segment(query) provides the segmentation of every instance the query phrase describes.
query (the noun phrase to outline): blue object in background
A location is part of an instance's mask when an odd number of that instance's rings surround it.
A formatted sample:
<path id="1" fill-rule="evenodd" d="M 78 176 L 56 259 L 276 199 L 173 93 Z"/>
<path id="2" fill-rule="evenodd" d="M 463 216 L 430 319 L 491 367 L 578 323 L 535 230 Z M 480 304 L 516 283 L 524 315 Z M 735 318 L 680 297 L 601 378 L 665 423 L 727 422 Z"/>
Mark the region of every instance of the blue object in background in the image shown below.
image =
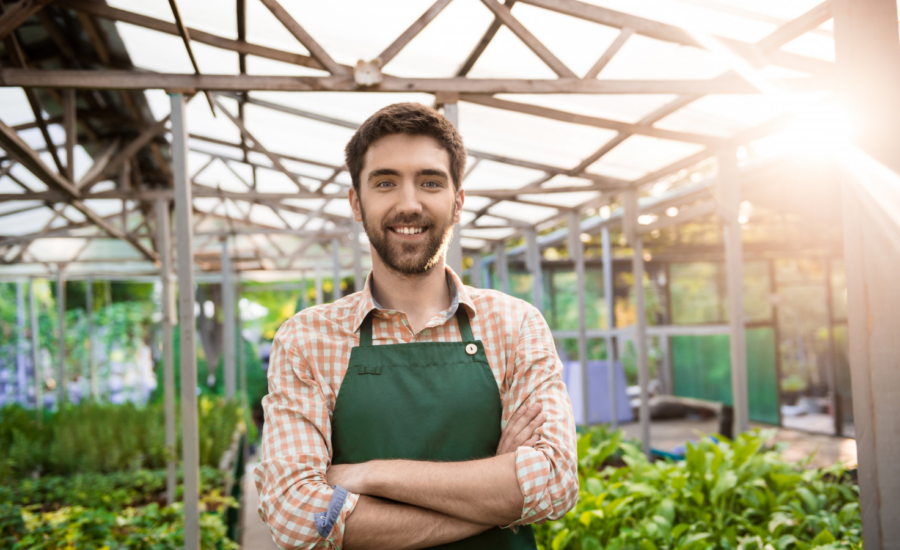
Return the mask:
<path id="1" fill-rule="evenodd" d="M 608 366 L 608 361 L 593 360 L 587 362 L 588 374 L 589 416 L 590 424 L 610 423 L 613 417 L 610 409 Z M 583 425 L 583 414 L 581 380 L 581 365 L 579 361 L 563 361 L 563 380 L 566 385 L 574 411 L 575 425 Z M 624 371 L 621 362 L 614 362 L 617 415 L 618 423 L 630 422 L 634 419 L 629 400 L 626 393 L 626 383 Z"/>

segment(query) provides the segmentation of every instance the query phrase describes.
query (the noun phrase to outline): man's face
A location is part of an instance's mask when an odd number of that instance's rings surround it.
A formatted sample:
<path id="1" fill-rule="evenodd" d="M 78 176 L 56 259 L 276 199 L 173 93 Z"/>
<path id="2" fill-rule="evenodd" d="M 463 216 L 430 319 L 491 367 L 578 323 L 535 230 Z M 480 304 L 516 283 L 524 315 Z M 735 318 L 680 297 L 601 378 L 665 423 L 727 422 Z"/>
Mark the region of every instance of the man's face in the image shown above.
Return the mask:
<path id="1" fill-rule="evenodd" d="M 400 274 L 409 276 L 424 275 L 440 261 L 452 236 L 453 227 L 458 221 L 464 199 L 463 192 L 456 193 L 450 174 L 450 154 L 431 137 L 397 134 L 384 137 L 372 144 L 367 151 L 360 177 L 359 194 L 350 189 L 350 200 L 356 221 L 361 221 L 372 245 L 379 257 L 389 269 Z"/>

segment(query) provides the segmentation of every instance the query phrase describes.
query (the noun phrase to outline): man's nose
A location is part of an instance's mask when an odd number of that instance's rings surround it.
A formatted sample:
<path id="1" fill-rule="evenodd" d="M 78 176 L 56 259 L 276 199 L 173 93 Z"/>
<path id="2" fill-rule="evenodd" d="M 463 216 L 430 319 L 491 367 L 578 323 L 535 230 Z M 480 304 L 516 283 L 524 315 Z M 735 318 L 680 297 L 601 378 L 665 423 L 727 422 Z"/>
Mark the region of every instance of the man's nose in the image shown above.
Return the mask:
<path id="1" fill-rule="evenodd" d="M 401 185 L 400 201 L 397 206 L 399 211 L 406 212 L 422 212 L 422 204 L 417 192 L 417 187 L 415 181 L 404 181 L 402 187 Z"/>

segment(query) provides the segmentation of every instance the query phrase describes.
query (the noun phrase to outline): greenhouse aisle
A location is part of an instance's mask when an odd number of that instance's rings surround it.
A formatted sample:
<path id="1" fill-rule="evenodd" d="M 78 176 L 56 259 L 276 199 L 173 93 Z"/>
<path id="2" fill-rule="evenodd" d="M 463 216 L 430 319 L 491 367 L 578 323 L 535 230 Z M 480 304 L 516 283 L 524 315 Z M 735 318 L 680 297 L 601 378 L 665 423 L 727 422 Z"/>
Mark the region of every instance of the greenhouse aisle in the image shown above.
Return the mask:
<path id="1" fill-rule="evenodd" d="M 257 503 L 258 495 L 253 478 L 253 470 L 259 463 L 255 460 L 250 460 L 247 464 L 243 481 L 243 500 L 242 504 L 243 518 L 243 528 L 241 545 L 243 549 L 262 550 L 278 550 L 266 525 L 259 516 L 257 512 Z"/>

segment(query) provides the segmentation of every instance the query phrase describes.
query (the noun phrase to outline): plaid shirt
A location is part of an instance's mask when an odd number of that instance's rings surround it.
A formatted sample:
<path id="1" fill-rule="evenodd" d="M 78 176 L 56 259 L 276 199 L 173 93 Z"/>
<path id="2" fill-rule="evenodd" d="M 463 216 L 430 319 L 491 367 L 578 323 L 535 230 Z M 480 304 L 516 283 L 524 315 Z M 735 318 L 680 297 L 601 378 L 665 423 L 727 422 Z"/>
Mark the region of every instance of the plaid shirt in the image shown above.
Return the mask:
<path id="1" fill-rule="evenodd" d="M 578 491 L 576 444 L 572 407 L 561 375 L 562 369 L 549 328 L 540 312 L 528 303 L 497 291 L 463 286 L 457 275 L 447 268 L 452 306 L 433 317 L 419 333 L 412 332 L 404 312 L 380 309 L 371 296 L 371 275 L 364 290 L 329 304 L 305 309 L 286 321 L 278 331 L 272 345 L 268 374 L 270 393 L 263 400 L 266 421 L 263 436 L 261 462 L 254 472 L 259 495 L 258 511 L 270 529 L 276 543 L 283 548 L 341 548 L 345 522 L 358 501 L 358 495 L 348 494 L 327 538 L 318 533 L 314 519 L 327 511 L 334 491 L 326 482 L 326 473 L 331 461 L 332 414 L 353 347 L 359 345 L 358 329 L 369 311 L 374 310 L 373 345 L 461 341 L 455 314 L 460 305 L 467 309 L 475 339 L 481 339 L 503 403 L 501 426 L 505 426 L 514 412 L 522 405 L 541 402 L 546 419 L 535 447 L 519 447 L 516 452 L 517 478 L 525 500 L 521 518 L 513 526 L 560 518 L 574 506 Z"/>

